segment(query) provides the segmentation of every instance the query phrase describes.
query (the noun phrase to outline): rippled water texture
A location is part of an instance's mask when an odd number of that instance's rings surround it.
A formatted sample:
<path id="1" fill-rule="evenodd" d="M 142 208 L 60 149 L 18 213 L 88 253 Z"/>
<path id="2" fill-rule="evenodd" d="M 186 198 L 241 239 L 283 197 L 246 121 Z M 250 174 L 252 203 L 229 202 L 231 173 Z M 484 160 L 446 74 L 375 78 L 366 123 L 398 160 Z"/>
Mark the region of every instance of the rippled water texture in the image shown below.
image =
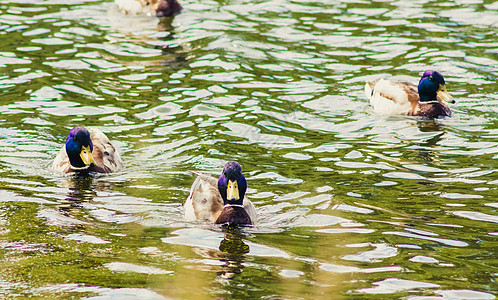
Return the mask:
<path id="1" fill-rule="evenodd" d="M 61 298 L 82 297 L 161 299 L 165 298 L 370 299 L 494 299 L 498 294 L 498 168 L 498 2 L 469 0 L 455 1 L 327 1 L 287 0 L 240 1 L 182 0 L 184 11 L 173 19 L 121 15 L 111 1 L 1 0 L 0 11 L 0 295 Z M 235 233 L 210 225 L 183 221 L 183 205 L 194 178 L 189 169 L 218 175 L 226 160 L 239 160 L 248 179 L 248 194 L 258 208 L 258 225 Z M 387 117 L 374 114 L 363 93 L 364 80 L 391 76 L 416 82 L 425 69 L 438 69 L 445 77 L 449 91 L 456 99 L 452 118 L 432 121 L 408 117 Z M 70 128 L 82 124 L 101 128 L 117 146 L 127 168 L 121 173 L 85 179 L 61 177 L 50 171 L 51 161 L 61 147 Z"/>

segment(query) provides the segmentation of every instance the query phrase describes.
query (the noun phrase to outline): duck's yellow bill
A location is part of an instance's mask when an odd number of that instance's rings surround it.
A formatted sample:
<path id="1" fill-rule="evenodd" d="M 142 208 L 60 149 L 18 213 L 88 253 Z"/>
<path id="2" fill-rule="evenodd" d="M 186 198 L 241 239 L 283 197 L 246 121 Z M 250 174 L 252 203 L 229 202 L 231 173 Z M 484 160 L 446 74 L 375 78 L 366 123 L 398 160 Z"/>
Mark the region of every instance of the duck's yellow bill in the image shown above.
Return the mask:
<path id="1" fill-rule="evenodd" d="M 80 153 L 80 156 L 82 160 L 86 166 L 90 166 L 92 163 L 95 164 L 95 162 L 91 154 L 90 146 L 82 146 L 82 149 Z"/>
<path id="2" fill-rule="evenodd" d="M 443 100 L 444 101 L 451 103 L 455 103 L 455 101 L 452 96 L 448 93 L 445 85 L 441 84 L 440 84 L 437 92 L 437 96 Z"/>
<path id="3" fill-rule="evenodd" d="M 237 181 L 234 181 L 228 180 L 227 195 L 227 200 L 230 201 L 235 201 L 240 199 Z"/>

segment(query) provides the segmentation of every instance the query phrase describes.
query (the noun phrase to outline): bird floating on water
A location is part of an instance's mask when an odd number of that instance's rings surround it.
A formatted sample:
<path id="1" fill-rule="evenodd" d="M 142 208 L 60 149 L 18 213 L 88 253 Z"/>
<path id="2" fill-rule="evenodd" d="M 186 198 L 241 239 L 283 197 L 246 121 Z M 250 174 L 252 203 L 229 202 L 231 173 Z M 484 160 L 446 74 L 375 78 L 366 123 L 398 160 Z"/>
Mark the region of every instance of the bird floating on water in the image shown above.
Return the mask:
<path id="1" fill-rule="evenodd" d="M 123 12 L 123 13 L 137 15 L 139 14 L 154 15 L 158 17 L 168 17 L 173 16 L 177 14 L 182 10 L 182 6 L 180 4 L 177 0 L 114 0 L 119 10 Z"/>
<path id="2" fill-rule="evenodd" d="M 237 225 L 252 225 L 256 220 L 256 213 L 254 205 L 245 195 L 247 188 L 247 183 L 245 178 L 241 171 L 241 165 L 234 161 L 228 161 L 224 167 L 221 176 L 217 179 L 209 175 L 196 172 L 192 172 L 197 175 L 197 177 L 191 187 L 190 194 L 184 206 L 185 210 L 185 218 L 190 221 L 197 220 L 208 220 L 216 224 Z"/>
<path id="3" fill-rule="evenodd" d="M 96 128 L 88 128 L 81 126 L 79 127 L 74 127 L 69 133 L 67 137 L 66 142 L 54 160 L 52 167 L 53 170 L 60 173 L 85 172 L 110 173 L 120 171 L 124 165 L 119 154 L 109 140 L 106 135 Z"/>
<path id="4" fill-rule="evenodd" d="M 451 113 L 449 106 L 444 102 L 455 103 L 452 96 L 447 93 L 445 80 L 439 72 L 431 70 L 426 70 L 423 74 L 417 87 L 414 83 L 379 79 L 373 82 L 367 81 L 365 87 L 365 93 L 376 113 L 391 115 L 397 114 L 401 115 L 418 116 L 429 118 L 450 117 Z"/>

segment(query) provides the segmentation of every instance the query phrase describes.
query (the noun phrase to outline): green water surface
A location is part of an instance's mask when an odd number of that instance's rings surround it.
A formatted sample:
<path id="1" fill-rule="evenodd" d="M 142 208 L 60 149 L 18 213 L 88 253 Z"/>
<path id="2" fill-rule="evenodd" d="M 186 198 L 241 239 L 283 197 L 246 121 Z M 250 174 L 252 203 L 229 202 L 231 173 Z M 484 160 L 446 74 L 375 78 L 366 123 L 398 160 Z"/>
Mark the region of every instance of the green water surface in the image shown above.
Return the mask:
<path id="1" fill-rule="evenodd" d="M 0 297 L 134 299 L 494 299 L 498 294 L 498 91 L 498 1 L 449 0 L 351 1 L 315 0 L 182 0 L 184 11 L 173 19 L 120 14 L 111 0 L 1 0 L 0 13 Z M 240 162 L 248 182 L 248 196 L 256 204 L 259 220 L 255 227 L 229 232 L 213 225 L 184 221 L 182 207 L 194 178 L 189 169 L 218 175 L 228 159 Z M 451 119 L 424 120 L 413 117 L 375 115 L 363 92 L 365 80 L 391 76 L 416 83 L 425 69 L 439 70 L 445 77 L 449 92 L 456 98 Z M 126 168 L 119 173 L 91 178 L 61 177 L 50 170 L 51 162 L 63 144 L 70 128 L 79 125 L 96 126 L 106 133 L 121 154 Z"/>

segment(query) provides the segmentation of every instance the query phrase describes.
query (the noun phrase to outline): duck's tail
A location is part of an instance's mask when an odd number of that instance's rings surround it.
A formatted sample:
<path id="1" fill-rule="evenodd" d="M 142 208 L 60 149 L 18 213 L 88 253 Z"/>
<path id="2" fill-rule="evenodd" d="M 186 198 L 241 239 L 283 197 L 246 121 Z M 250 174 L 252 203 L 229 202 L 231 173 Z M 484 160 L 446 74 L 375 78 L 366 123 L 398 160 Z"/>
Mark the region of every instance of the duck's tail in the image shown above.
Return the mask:
<path id="1" fill-rule="evenodd" d="M 366 97 L 370 100 L 372 97 L 373 96 L 375 83 L 370 81 L 366 81 L 365 87 L 365 91 Z"/>

